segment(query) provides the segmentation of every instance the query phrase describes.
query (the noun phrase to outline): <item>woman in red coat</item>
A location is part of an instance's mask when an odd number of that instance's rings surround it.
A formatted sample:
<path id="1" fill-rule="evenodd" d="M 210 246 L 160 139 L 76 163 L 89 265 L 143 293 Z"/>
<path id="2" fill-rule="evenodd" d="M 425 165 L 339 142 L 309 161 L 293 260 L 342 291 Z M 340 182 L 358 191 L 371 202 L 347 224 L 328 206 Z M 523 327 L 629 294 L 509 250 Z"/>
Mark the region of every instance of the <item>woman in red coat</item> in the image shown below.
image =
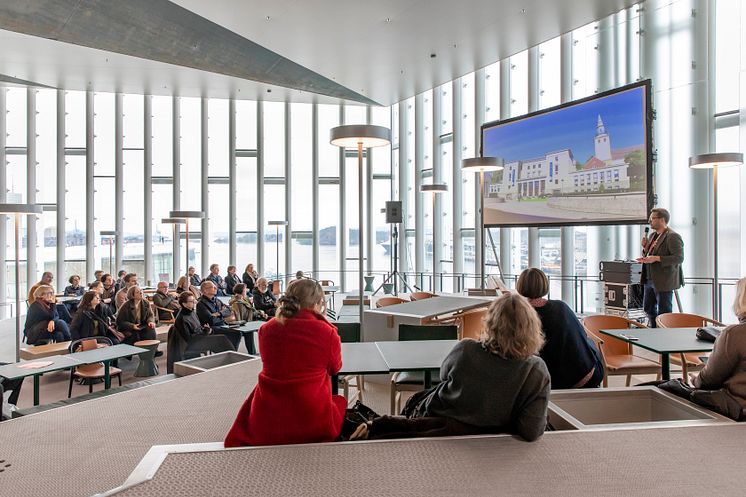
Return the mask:
<path id="1" fill-rule="evenodd" d="M 263 366 L 258 378 L 258 383 L 241 408 L 225 440 L 225 447 L 291 444 L 335 441 L 340 435 L 347 403 L 343 397 L 331 394 L 331 376 L 337 373 L 342 365 L 340 339 L 336 330 L 320 313 L 324 305 L 324 293 L 317 281 L 305 279 L 291 282 L 285 295 L 280 298 L 277 316 L 261 327 L 259 334 L 259 345 Z"/>

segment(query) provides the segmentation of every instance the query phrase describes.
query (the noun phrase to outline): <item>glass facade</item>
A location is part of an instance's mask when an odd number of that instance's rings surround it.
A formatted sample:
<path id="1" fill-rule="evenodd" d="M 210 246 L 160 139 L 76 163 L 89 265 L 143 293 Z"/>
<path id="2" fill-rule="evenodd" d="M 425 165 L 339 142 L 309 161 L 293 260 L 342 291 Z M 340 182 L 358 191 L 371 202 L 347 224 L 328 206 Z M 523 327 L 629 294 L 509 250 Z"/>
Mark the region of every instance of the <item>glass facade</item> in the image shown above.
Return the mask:
<path id="1" fill-rule="evenodd" d="M 483 251 L 488 273 L 497 273 L 498 261 L 510 263 L 502 269 L 509 281 L 533 261 L 553 278 L 551 293 L 590 313 L 603 305 L 596 264 L 609 253 L 621 258 L 634 256 L 640 227 L 571 228 L 572 247 L 562 245 L 559 229 L 490 229 L 479 248 L 476 235 L 479 194 L 478 175 L 460 173 L 460 160 L 478 155 L 481 124 L 551 106 L 645 77 L 654 81 L 657 204 L 672 208 L 672 226 L 683 235 L 688 252 L 685 275 L 696 280 L 681 292 L 683 307 L 708 314 L 713 275 L 705 235 L 709 228 L 711 172 L 691 172 L 685 166 L 689 154 L 743 149 L 741 108 L 744 30 L 740 2 L 679 0 L 634 6 L 389 107 L 371 107 L 170 97 L 5 88 L 0 115 L 4 135 L 4 198 L 9 202 L 33 201 L 47 205 L 44 215 L 22 226 L 22 288 L 46 270 L 55 270 L 59 290 L 73 271 L 90 280 L 95 269 L 136 271 L 142 282 L 153 282 L 183 272 L 184 229 L 160 223 L 171 209 L 207 211 L 206 221 L 190 223 L 189 261 L 204 275 L 211 263 L 238 265 L 239 274 L 250 261 L 265 275 L 292 275 L 297 269 L 334 282 L 349 290 L 356 288 L 360 229 L 366 234 L 366 271 L 377 276 L 376 287 L 392 268 L 393 231 L 381 211 L 388 199 L 403 200 L 405 221 L 399 228 L 399 270 L 421 288 L 456 292 L 478 284 L 476 260 Z M 746 189 L 744 168 L 723 170 L 719 178 L 720 273 L 723 289 L 723 317 L 728 319 L 733 280 L 746 270 L 740 256 L 746 240 L 746 212 L 740 199 Z M 336 125 L 368 122 L 393 128 L 393 145 L 365 152 L 363 197 L 359 196 L 357 154 L 329 145 L 329 130 Z M 0 300 L 13 298 L 12 243 L 6 243 L 6 272 Z M 432 196 L 418 189 L 429 182 L 447 183 L 448 192 L 439 196 L 433 209 Z M 575 291 L 583 284 L 583 300 L 563 292 L 562 278 L 573 278 Z M 119 229 L 113 248 L 99 233 Z M 180 233 L 181 256 L 175 262 L 173 236 Z M 573 274 L 562 273 L 562 260 L 572 256 Z M 13 227 L 8 217 L 5 241 L 12 241 Z M 289 221 L 278 231 L 267 223 L 278 220 Z M 359 226 L 359 209 L 364 211 L 364 226 Z M 715 46 L 708 59 L 707 44 Z"/>

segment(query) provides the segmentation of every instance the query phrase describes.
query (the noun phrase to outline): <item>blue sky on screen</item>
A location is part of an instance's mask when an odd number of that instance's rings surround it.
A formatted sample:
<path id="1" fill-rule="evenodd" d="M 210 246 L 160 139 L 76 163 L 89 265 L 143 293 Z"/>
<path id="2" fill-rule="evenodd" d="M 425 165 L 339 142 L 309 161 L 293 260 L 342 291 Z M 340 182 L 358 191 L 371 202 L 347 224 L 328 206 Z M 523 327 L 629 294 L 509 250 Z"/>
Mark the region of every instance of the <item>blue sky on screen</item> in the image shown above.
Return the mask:
<path id="1" fill-rule="evenodd" d="M 506 163 L 516 161 L 541 157 L 550 152 L 570 148 L 576 161 L 583 163 L 594 153 L 594 137 L 596 133 L 597 116 L 601 115 L 613 149 L 645 144 L 645 122 L 644 109 L 645 87 L 637 87 L 623 92 L 548 113 L 490 128 L 484 130 L 484 155 L 502 157 Z"/>

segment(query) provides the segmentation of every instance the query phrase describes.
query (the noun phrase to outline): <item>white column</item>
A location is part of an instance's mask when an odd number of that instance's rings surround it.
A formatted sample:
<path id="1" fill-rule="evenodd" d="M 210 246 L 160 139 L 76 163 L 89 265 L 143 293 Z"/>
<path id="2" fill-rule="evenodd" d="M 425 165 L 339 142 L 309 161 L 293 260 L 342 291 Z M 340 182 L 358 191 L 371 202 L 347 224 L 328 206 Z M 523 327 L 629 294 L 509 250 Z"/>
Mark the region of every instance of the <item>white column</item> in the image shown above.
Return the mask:
<path id="1" fill-rule="evenodd" d="M 263 118 L 264 110 L 263 101 L 257 101 L 257 121 L 256 125 L 257 133 L 257 188 L 256 205 L 257 227 L 257 259 L 256 270 L 261 274 L 265 274 L 266 271 L 264 257 L 265 233 L 264 204 L 264 133 Z"/>
<path id="2" fill-rule="evenodd" d="M 424 95 L 421 93 L 415 97 L 415 150 L 414 157 L 415 163 L 414 194 L 415 204 L 414 208 L 415 214 L 415 272 L 419 274 L 425 270 L 424 229 L 424 214 L 422 194 L 420 192 L 422 184 L 422 173 L 424 165 Z M 415 281 L 415 285 L 419 285 L 418 277 Z"/>
<path id="3" fill-rule="evenodd" d="M 229 101 L 229 137 L 228 141 L 229 153 L 229 164 L 228 168 L 229 184 L 229 207 L 228 211 L 229 219 L 229 264 L 233 265 L 237 265 L 237 243 L 236 228 L 237 206 L 236 198 L 237 194 L 236 171 L 236 114 L 235 101 L 232 97 Z M 242 274 L 241 270 L 237 267 L 237 273 Z"/>
<path id="4" fill-rule="evenodd" d="M 27 203 L 33 204 L 36 203 L 36 194 L 37 190 L 36 179 L 37 168 L 36 151 L 36 94 L 37 90 L 34 88 L 27 88 L 27 95 Z M 27 219 L 27 289 L 39 280 L 37 273 L 37 252 L 38 248 L 37 235 L 37 217 L 31 214 Z M 58 274 L 56 275 L 57 285 L 61 278 L 59 274 L 62 268 L 58 268 Z"/>
<path id="5" fill-rule="evenodd" d="M 482 200 L 480 180 L 482 174 L 478 173 L 474 176 L 475 202 L 475 217 L 474 221 L 475 243 L 475 271 L 474 288 L 481 288 L 482 284 L 480 280 L 482 274 L 486 274 L 486 270 L 482 272 L 485 262 L 485 234 L 482 228 Z M 475 156 L 479 156 L 481 148 L 481 127 L 485 120 L 485 79 L 486 73 L 483 67 L 475 72 L 475 129 L 474 144 Z M 471 172 L 467 174 L 475 174 Z"/>
<path id="6" fill-rule="evenodd" d="M 144 120 L 143 124 L 144 134 L 143 148 L 144 152 L 144 203 L 143 207 L 144 219 L 144 260 L 145 270 L 144 279 L 146 285 L 153 285 L 158 280 L 154 277 L 152 244 L 153 234 L 153 208 L 152 203 L 153 189 L 152 178 L 153 164 L 152 141 L 152 96 L 145 94 L 144 99 L 143 111 Z"/>
<path id="7" fill-rule="evenodd" d="M 574 227 L 561 227 L 561 273 L 563 277 L 562 286 L 562 300 L 570 306 L 574 306 L 575 300 L 575 286 L 574 281 L 570 278 L 575 275 L 575 245 L 574 241 L 575 231 Z M 561 64 L 560 71 L 561 87 L 561 101 L 564 103 L 572 100 L 573 75 L 572 66 L 572 46 L 573 41 L 571 33 L 567 33 L 561 36 L 560 52 Z"/>
<path id="8" fill-rule="evenodd" d="M 124 172 L 123 161 L 123 96 L 120 92 L 115 95 L 115 199 L 114 203 L 115 213 L 115 230 L 117 233 L 115 240 L 115 257 L 114 272 L 118 272 L 122 268 L 123 252 L 123 222 L 124 218 L 123 197 L 123 176 Z M 116 277 L 115 273 L 112 277 Z"/>
<path id="9" fill-rule="evenodd" d="M 510 79 L 510 61 L 508 57 L 500 61 L 500 120 L 510 118 L 511 97 Z M 500 228 L 500 262 L 503 273 L 506 277 L 510 277 L 513 273 L 512 260 L 512 228 Z"/>
<path id="10" fill-rule="evenodd" d="M 423 196 L 422 200 L 431 203 L 432 207 L 433 244 L 432 253 L 433 283 L 432 290 L 437 292 L 441 291 L 441 283 L 440 273 L 442 273 L 442 249 L 443 241 L 442 204 L 443 200 L 440 194 L 431 193 Z M 445 85 L 433 88 L 432 137 L 432 184 L 438 184 L 443 183 L 442 172 L 442 151 L 440 141 L 440 137 L 442 133 L 442 92 Z"/>
<path id="11" fill-rule="evenodd" d="M 320 254 L 319 243 L 319 232 L 320 228 L 319 211 L 319 138 L 318 115 L 318 104 L 314 103 L 312 106 L 312 269 L 314 277 L 318 278 Z"/>
<path id="12" fill-rule="evenodd" d="M 528 51 L 528 111 L 533 112 L 539 110 L 539 46 L 533 46 Z M 531 267 L 539 268 L 541 263 L 540 252 L 540 247 L 539 228 L 535 227 L 528 228 L 528 266 Z"/>
<path id="13" fill-rule="evenodd" d="M 463 219 L 461 214 L 463 206 L 461 162 L 463 158 L 463 121 L 462 90 L 463 80 L 460 78 L 454 81 L 452 93 L 453 131 L 452 152 L 453 162 L 451 183 L 452 199 L 453 267 L 453 273 L 457 274 L 463 272 L 463 246 L 462 235 Z M 457 290 L 458 286 L 454 283 L 453 290 Z"/>
<path id="14" fill-rule="evenodd" d="M 291 143 L 292 139 L 291 134 L 291 104 L 286 102 L 284 105 L 285 127 L 285 140 L 284 144 L 285 152 L 285 213 L 287 224 L 284 228 L 283 238 L 285 251 L 285 264 L 284 269 L 280 272 L 286 274 L 285 285 L 287 285 L 292 277 L 289 273 L 294 273 L 292 258 L 292 242 L 291 238 L 292 228 L 292 175 L 291 152 Z"/>
<path id="15" fill-rule="evenodd" d="M 208 135 L 208 114 L 209 116 L 208 99 L 205 97 L 201 97 L 201 111 L 200 115 L 201 131 L 200 137 L 201 143 L 201 209 L 204 211 L 205 215 L 201 222 L 201 274 L 203 277 L 209 273 L 209 267 L 211 263 L 209 252 L 209 228 L 210 224 L 209 199 L 209 185 L 208 178 L 209 174 Z M 225 268 L 220 269 L 225 271 Z"/>
<path id="16" fill-rule="evenodd" d="M 174 95 L 172 98 L 172 210 L 180 210 L 181 161 L 180 156 L 180 98 Z M 181 229 L 179 224 L 174 225 L 173 256 L 173 270 L 172 281 L 177 282 L 180 275 L 187 273 L 187 268 L 178 269 L 182 259 L 180 255 L 180 245 Z"/>
<path id="17" fill-rule="evenodd" d="M 66 207 L 65 203 L 66 181 L 65 171 L 66 167 L 65 144 L 66 131 L 65 124 L 65 90 L 57 90 L 57 120 L 57 143 L 56 166 L 57 178 L 56 197 L 57 201 L 56 218 L 56 237 L 58 241 L 56 249 L 57 280 L 64 280 L 65 242 L 65 215 Z M 88 204 L 93 198 L 92 194 L 87 196 L 86 202 L 87 222 L 89 215 Z M 88 238 L 88 222 L 86 226 L 87 238 L 87 246 L 93 246 L 94 238 Z M 93 153 L 87 147 L 92 144 L 87 142 L 86 158 Z M 87 275 L 86 281 L 90 281 L 91 276 Z M 86 108 L 86 115 L 87 121 L 89 112 Z M 85 125 L 88 129 L 88 121 Z M 86 191 L 92 192 L 92 188 Z M 91 260 L 89 258 L 89 269 Z"/>

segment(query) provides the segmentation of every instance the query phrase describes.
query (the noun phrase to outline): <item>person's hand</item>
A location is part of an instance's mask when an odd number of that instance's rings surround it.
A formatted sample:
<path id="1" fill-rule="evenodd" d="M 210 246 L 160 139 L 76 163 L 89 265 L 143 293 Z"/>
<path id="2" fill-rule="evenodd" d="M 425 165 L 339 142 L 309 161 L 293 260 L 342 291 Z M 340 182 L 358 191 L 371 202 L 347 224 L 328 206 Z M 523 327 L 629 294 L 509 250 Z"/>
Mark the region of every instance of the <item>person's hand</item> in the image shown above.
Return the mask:
<path id="1" fill-rule="evenodd" d="M 111 298 L 105 298 L 107 299 L 103 299 L 102 302 L 106 304 L 110 304 L 111 302 Z"/>
<path id="2" fill-rule="evenodd" d="M 647 243 L 648 241 L 646 236 L 643 236 L 641 240 L 641 245 L 644 249 L 647 245 Z"/>
<path id="3" fill-rule="evenodd" d="M 645 256 L 647 257 L 643 257 L 636 259 L 637 262 L 644 263 L 653 263 L 660 262 L 661 259 L 660 256 Z"/>
<path id="4" fill-rule="evenodd" d="M 138 323 L 133 326 L 133 329 L 137 330 L 141 330 L 142 328 L 142 326 Z"/>
<path id="5" fill-rule="evenodd" d="M 154 322 L 149 322 L 148 324 L 148 328 L 152 329 L 156 329 L 154 328 L 156 327 Z"/>
<path id="6" fill-rule="evenodd" d="M 689 376 L 689 384 L 694 385 L 695 383 L 695 381 L 699 374 L 698 372 L 690 372 L 688 376 Z"/>
<path id="7" fill-rule="evenodd" d="M 215 312 L 211 314 L 211 316 L 216 317 L 222 316 L 220 312 Z"/>
<path id="8" fill-rule="evenodd" d="M 55 326 L 54 321 L 49 321 L 47 328 L 47 329 L 49 333 L 53 333 L 55 329 Z"/>

